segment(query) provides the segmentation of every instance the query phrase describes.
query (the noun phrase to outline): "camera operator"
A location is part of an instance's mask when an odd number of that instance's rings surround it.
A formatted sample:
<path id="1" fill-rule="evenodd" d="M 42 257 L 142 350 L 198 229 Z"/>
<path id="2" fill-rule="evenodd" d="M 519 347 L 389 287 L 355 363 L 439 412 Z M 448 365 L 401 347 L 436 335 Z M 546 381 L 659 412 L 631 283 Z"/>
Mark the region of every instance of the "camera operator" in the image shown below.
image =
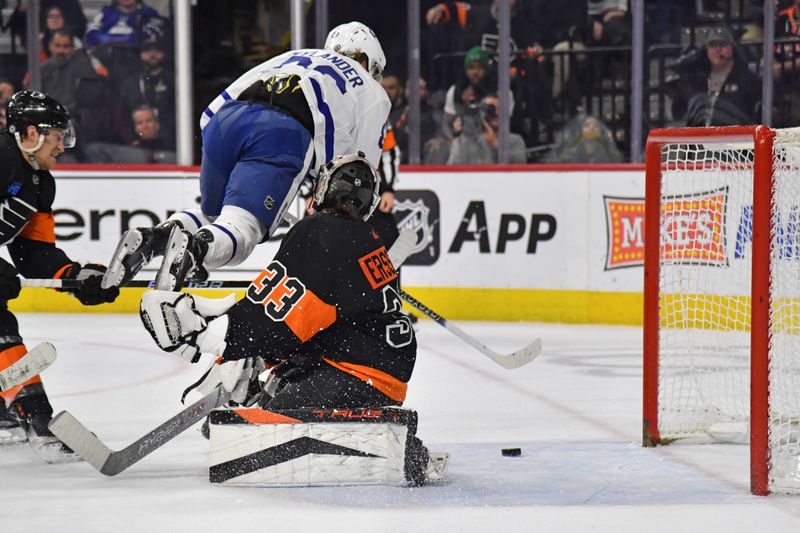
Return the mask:
<path id="1" fill-rule="evenodd" d="M 718 26 L 709 31 L 704 46 L 698 51 L 691 51 L 680 58 L 670 68 L 678 76 L 671 81 L 671 91 L 673 99 L 672 114 L 676 121 L 682 122 L 687 126 L 717 126 L 751 124 L 756 123 L 760 100 L 761 83 L 757 76 L 748 70 L 746 61 L 734 45 L 733 33 L 726 27 Z"/>
<path id="2" fill-rule="evenodd" d="M 448 164 L 471 165 L 496 164 L 498 160 L 499 131 L 499 99 L 493 95 L 487 95 L 477 104 L 470 104 L 466 105 L 463 113 L 456 117 L 453 124 L 453 129 L 455 135 L 448 160 Z M 523 164 L 527 162 L 525 145 L 521 136 L 510 132 L 509 139 L 509 164 Z"/>

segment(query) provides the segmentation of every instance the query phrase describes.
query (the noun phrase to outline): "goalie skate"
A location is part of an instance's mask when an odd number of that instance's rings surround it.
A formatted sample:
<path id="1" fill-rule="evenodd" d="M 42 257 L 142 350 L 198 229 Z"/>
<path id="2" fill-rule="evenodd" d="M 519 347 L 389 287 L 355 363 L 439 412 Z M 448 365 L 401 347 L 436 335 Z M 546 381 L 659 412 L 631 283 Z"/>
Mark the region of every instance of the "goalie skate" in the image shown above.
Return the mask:
<path id="1" fill-rule="evenodd" d="M 179 228 L 177 224 L 171 223 L 165 223 L 160 226 L 149 228 L 138 228 L 130 229 L 123 233 L 101 283 L 101 288 L 122 287 L 132 280 L 134 276 L 156 256 L 163 254 L 172 228 Z"/>
<path id="2" fill-rule="evenodd" d="M 0 447 L 17 445 L 27 442 L 27 437 L 24 431 L 20 426 L 18 420 L 8 412 L 0 412 Z"/>
<path id="3" fill-rule="evenodd" d="M 426 482 L 428 484 L 444 484 L 446 481 L 445 477 L 449 461 L 449 453 L 444 453 L 430 452 L 425 472 Z"/>

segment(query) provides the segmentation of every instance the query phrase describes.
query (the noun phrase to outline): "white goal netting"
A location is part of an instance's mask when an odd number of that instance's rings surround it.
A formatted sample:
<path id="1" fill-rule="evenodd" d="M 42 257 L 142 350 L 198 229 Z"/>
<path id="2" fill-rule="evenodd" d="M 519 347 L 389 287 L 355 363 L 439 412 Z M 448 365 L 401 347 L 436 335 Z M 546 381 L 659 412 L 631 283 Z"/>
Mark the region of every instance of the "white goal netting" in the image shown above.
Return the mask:
<path id="1" fill-rule="evenodd" d="M 703 143 L 665 143 L 662 151 L 659 283 L 658 424 L 662 443 L 678 439 L 690 442 L 747 442 L 750 416 L 750 352 L 754 158 L 753 144 Z M 772 212 L 771 246 L 769 380 L 769 474 L 771 491 L 792 492 L 800 490 L 800 306 L 800 142 L 794 130 L 777 131 L 773 154 L 774 194 Z"/>
<path id="2" fill-rule="evenodd" d="M 769 484 L 772 491 L 800 493 L 800 130 L 777 131 L 773 153 L 773 196 L 772 209 L 770 294 L 769 395 Z"/>

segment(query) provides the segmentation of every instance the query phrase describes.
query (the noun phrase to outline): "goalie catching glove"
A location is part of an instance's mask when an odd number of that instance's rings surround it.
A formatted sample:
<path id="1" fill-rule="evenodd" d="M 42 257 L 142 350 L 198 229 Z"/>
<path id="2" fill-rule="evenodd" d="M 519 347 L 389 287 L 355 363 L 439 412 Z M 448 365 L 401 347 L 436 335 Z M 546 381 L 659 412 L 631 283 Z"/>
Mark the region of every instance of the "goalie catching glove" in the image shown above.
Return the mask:
<path id="1" fill-rule="evenodd" d="M 232 293 L 224 298 L 216 299 L 206 298 L 182 292 L 152 290 L 145 292 L 140 303 L 140 316 L 145 327 L 159 347 L 166 352 L 177 352 L 180 357 L 193 363 L 198 361 L 201 353 L 211 353 L 220 357 L 225 348 L 225 336 L 228 326 L 228 318 L 224 313 L 236 303 L 236 294 Z"/>

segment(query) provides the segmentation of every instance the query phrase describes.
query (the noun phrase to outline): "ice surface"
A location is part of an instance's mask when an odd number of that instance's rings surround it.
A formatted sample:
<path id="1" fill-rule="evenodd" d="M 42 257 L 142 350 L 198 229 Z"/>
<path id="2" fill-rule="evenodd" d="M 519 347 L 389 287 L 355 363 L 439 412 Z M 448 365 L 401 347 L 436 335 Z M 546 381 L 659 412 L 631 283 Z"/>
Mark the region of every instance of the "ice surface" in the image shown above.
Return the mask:
<path id="1" fill-rule="evenodd" d="M 86 464 L 45 465 L 26 447 L 0 448 L 0 526 L 3 532 L 240 532 L 255 531 L 438 532 L 462 531 L 519 532 L 710 532 L 793 531 L 800 527 L 800 499 L 791 497 L 757 497 L 749 495 L 748 448 L 730 445 L 641 448 L 641 328 L 462 322 L 459 326 L 495 350 L 507 352 L 520 348 L 539 335 L 544 341 L 543 355 L 528 366 L 514 370 L 504 370 L 433 322 L 421 321 L 418 333 L 420 350 L 406 405 L 420 412 L 419 435 L 431 449 L 451 453 L 448 485 L 422 488 L 368 487 L 265 489 L 224 487 L 208 483 L 207 442 L 194 427 L 115 478 L 102 476 Z M 47 340 L 58 347 L 59 359 L 43 376 L 56 411 L 67 409 L 115 450 L 127 445 L 181 409 L 178 399 L 183 389 L 202 373 L 205 364 L 193 366 L 157 350 L 135 315 L 59 315 L 33 314 L 18 316 L 28 346 Z M 521 457 L 501 457 L 501 448 L 522 447 Z"/>

